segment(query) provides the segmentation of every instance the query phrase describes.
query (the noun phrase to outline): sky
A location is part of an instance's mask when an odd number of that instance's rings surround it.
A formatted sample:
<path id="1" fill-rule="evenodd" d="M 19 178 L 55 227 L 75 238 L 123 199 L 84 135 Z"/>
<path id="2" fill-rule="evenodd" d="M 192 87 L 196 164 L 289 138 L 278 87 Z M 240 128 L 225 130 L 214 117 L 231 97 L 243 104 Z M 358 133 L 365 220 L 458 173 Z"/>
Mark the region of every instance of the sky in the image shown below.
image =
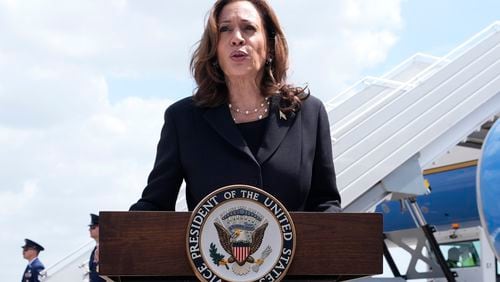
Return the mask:
<path id="1" fill-rule="evenodd" d="M 88 232 L 89 213 L 127 210 L 139 197 L 152 167 L 165 109 L 173 101 L 191 95 L 195 86 L 189 72 L 190 56 L 203 30 L 205 16 L 213 1 L 203 0 L 175 1 L 106 0 L 37 1 L 0 0 L 0 281 L 18 281 L 26 265 L 21 253 L 24 238 L 35 240 L 46 248 L 39 258 L 49 267 L 90 240 Z M 314 95 L 325 101 L 365 76 L 379 76 L 417 52 L 441 56 L 500 18 L 500 0 L 312 0 L 270 0 L 282 23 L 290 48 L 289 82 L 299 85 L 308 85 Z"/>

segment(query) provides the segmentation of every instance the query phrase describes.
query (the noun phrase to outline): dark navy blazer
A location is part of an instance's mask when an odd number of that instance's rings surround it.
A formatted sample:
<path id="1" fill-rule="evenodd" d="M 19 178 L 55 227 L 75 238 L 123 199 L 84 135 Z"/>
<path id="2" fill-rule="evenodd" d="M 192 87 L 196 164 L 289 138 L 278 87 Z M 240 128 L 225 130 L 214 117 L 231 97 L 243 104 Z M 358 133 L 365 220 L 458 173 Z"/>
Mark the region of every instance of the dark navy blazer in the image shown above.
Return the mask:
<path id="1" fill-rule="evenodd" d="M 91 255 L 89 261 L 89 282 L 105 282 L 105 279 L 104 279 L 100 277 L 98 272 L 97 271 L 97 265 L 98 265 L 94 260 L 95 254 L 97 247 L 96 247 L 92 250 Z"/>
<path id="2" fill-rule="evenodd" d="M 337 189 L 332 154 L 331 139 L 327 114 L 321 101 L 311 96 L 303 101 L 300 111 L 290 114 L 285 118 L 280 114 L 278 106 L 280 98 L 274 95 L 271 100 L 266 132 L 256 156 L 253 155 L 232 119 L 228 106 L 224 105 L 212 108 L 197 107 L 190 96 L 171 105 L 165 112 L 165 121 L 158 146 L 154 167 L 148 178 L 148 183 L 139 201 L 131 206 L 130 210 L 152 210 L 173 211 L 181 182 L 185 180 L 188 209 L 192 210 L 205 196 L 220 187 L 235 184 L 245 184 L 258 187 L 272 194 L 290 211 L 340 211 L 340 196 Z"/>
<path id="3" fill-rule="evenodd" d="M 32 263 L 27 266 L 24 273 L 21 281 L 24 282 L 40 282 L 39 278 L 40 272 L 44 270 L 45 268 L 41 261 L 37 258 L 35 258 Z"/>

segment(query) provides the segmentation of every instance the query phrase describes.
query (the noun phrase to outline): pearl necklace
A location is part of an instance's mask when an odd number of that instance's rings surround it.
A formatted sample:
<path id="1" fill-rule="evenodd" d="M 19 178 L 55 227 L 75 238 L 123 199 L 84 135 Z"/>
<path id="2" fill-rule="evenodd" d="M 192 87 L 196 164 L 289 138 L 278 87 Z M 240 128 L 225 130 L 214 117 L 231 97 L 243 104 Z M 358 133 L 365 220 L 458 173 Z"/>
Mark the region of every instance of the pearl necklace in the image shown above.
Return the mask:
<path id="1" fill-rule="evenodd" d="M 268 107 L 270 103 L 268 97 L 266 97 L 260 104 L 259 106 L 253 109 L 246 109 L 246 110 L 235 107 L 230 103 L 228 103 L 229 108 L 231 112 L 232 112 L 236 115 L 244 115 L 246 116 L 260 114 L 257 116 L 259 120 L 263 118 L 266 114 L 268 111 Z M 233 120 L 236 121 L 236 117 L 233 117 Z"/>

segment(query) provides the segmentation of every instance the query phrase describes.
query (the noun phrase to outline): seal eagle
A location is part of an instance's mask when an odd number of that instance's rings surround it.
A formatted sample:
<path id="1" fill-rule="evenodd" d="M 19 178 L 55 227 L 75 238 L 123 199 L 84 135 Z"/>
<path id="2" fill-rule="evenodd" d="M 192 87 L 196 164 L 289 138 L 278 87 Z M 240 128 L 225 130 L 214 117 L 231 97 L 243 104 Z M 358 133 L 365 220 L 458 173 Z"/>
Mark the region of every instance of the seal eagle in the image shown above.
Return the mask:
<path id="1" fill-rule="evenodd" d="M 253 232 L 251 236 L 251 240 L 246 239 L 240 240 L 242 230 L 237 230 L 232 234 L 219 223 L 218 222 L 214 222 L 218 235 L 220 243 L 225 251 L 231 255 L 228 259 L 228 263 L 236 262 L 239 266 L 243 266 L 246 262 L 253 263 L 256 261 L 251 255 L 258 250 L 262 243 L 265 231 L 269 223 L 266 222 L 260 226 Z"/>

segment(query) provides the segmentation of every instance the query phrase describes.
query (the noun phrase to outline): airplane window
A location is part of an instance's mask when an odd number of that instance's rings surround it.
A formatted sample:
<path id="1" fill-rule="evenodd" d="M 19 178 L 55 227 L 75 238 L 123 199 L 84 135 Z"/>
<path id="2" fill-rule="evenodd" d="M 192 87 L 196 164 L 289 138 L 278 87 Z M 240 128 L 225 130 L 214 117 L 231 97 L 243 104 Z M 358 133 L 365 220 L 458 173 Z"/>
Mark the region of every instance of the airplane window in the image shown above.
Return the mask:
<path id="1" fill-rule="evenodd" d="M 460 268 L 473 267 L 480 266 L 480 243 L 478 239 L 473 241 L 468 241 L 445 243 L 440 245 L 440 248 L 447 263 L 450 268 Z"/>

